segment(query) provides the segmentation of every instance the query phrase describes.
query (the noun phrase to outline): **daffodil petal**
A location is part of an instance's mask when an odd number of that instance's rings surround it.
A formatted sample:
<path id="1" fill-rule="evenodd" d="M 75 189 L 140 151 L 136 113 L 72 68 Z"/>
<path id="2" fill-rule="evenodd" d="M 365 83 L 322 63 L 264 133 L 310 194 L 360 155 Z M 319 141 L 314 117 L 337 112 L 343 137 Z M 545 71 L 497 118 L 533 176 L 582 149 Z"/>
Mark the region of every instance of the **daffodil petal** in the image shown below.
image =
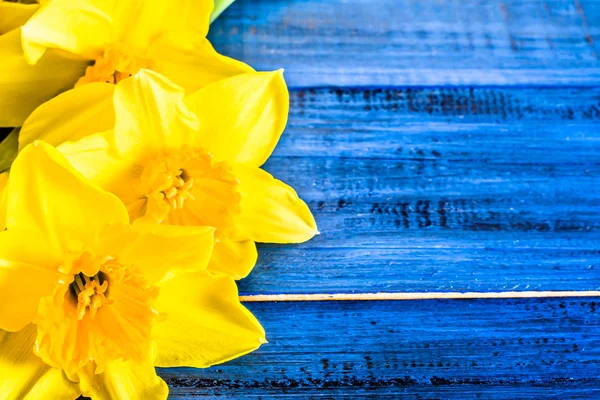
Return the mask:
<path id="1" fill-rule="evenodd" d="M 80 387 L 83 395 L 98 400 L 128 399 L 151 400 L 162 400 L 167 398 L 168 392 L 168 388 L 165 382 L 161 378 L 156 375 L 155 369 L 150 360 L 139 362 L 116 360 L 106 364 L 104 372 L 100 374 L 95 374 L 93 370 L 80 374 Z"/>
<path id="2" fill-rule="evenodd" d="M 143 194 L 135 190 L 142 168 L 135 163 L 136 159 L 134 155 L 136 148 L 131 148 L 132 153 L 122 157 L 115 152 L 109 141 L 114 136 L 112 131 L 87 136 L 75 142 L 66 142 L 57 147 L 73 167 L 86 178 L 103 189 L 115 194 L 124 202 L 127 207 L 138 200 Z"/>
<path id="3" fill-rule="evenodd" d="M 183 0 L 173 0 L 169 1 L 159 0 L 130 0 L 119 5 L 118 18 L 124 41 L 137 48 L 146 49 L 155 41 L 166 37 L 182 46 L 187 46 L 200 38 L 204 38 L 208 32 L 210 15 L 213 9 L 213 1 Z"/>
<path id="4" fill-rule="evenodd" d="M 252 314 L 239 303 L 236 285 L 232 278 L 222 274 L 212 274 L 206 271 L 177 275 L 161 288 L 161 292 L 155 304 L 158 311 L 167 313 L 166 321 L 156 323 L 153 333 L 155 344 L 155 365 L 163 367 L 186 366 L 202 368 L 229 360 L 251 352 L 265 342 L 264 330 Z"/>
<path id="5" fill-rule="evenodd" d="M 75 141 L 92 134 L 109 130 L 113 128 L 115 122 L 113 100 L 115 85 L 100 83 L 91 83 L 73 89 L 61 94 L 38 107 L 23 124 L 19 137 L 19 148 L 21 149 L 36 140 L 43 140 L 56 147 L 65 141 Z"/>
<path id="6" fill-rule="evenodd" d="M 256 263 L 258 255 L 255 243 L 251 240 L 241 241 L 235 241 L 225 237 L 217 239 L 215 243 L 213 253 L 207 269 L 211 271 L 216 271 L 224 273 L 232 277 L 237 280 L 244 278 L 251 272 Z"/>
<path id="7" fill-rule="evenodd" d="M 94 186 L 76 171 L 56 149 L 40 140 L 23 149 L 13 164 L 8 188 L 7 229 L 17 228 L 39 232 L 48 238 L 49 242 L 65 251 L 80 249 L 81 244 L 89 242 L 109 223 L 125 223 L 129 221 L 127 210 L 117 197 Z"/>
<path id="8" fill-rule="evenodd" d="M 7 189 L 6 191 L 9 176 L 8 172 L 3 172 L 5 173 L 0 173 L 0 231 L 3 231 L 6 227 L 6 219 L 7 197 Z"/>
<path id="9" fill-rule="evenodd" d="M 139 223 L 134 223 L 133 235 L 126 246 L 120 249 L 118 256 L 121 261 L 128 265 L 138 265 L 143 268 L 145 278 L 152 284 L 156 284 L 173 271 L 194 271 L 206 268 L 212 252 L 214 240 L 213 238 L 214 228 L 208 227 L 177 226 Z"/>
<path id="10" fill-rule="evenodd" d="M 0 36 L 0 93 L 0 127 L 8 127 L 21 126 L 25 120 L 36 107 L 60 93 L 73 87 L 78 78 L 84 74 L 88 62 L 65 58 L 55 51 L 50 51 L 35 65 L 29 65 L 25 59 L 22 51 L 20 30 L 17 29 Z"/>
<path id="11" fill-rule="evenodd" d="M 20 27 L 36 12 L 39 7 L 39 4 L 22 4 L 4 1 L 0 1 L 0 35 Z"/>
<path id="12" fill-rule="evenodd" d="M 41 297 L 51 294 L 59 279 L 58 268 L 60 264 L 59 253 L 41 236 L 34 232 L 26 232 L 15 228 L 0 232 L 0 304 L 4 305 L 0 310 L 0 329 L 13 332 L 21 329 L 35 318 Z"/>
<path id="13" fill-rule="evenodd" d="M 195 143 L 206 148 L 219 158 L 231 162 L 248 163 L 254 166 L 260 166 L 267 160 L 275 147 L 286 124 L 289 106 L 289 96 L 281 70 L 273 72 L 247 73 L 234 76 L 214 83 L 203 88 L 186 98 L 187 105 L 198 117 L 200 124 L 200 130 Z"/>
<path id="14" fill-rule="evenodd" d="M 114 131 L 114 140 L 118 153 L 124 154 L 140 147 L 160 150 L 179 147 L 183 144 L 188 142 L 197 129 L 198 122 L 195 116 L 185 106 L 183 102 L 184 90 L 159 74 L 148 70 L 142 70 L 131 77 L 120 82 L 117 86 L 114 99 L 116 118 L 116 123 Z"/>
<path id="15" fill-rule="evenodd" d="M 118 32 L 111 16 L 98 6 L 99 2 L 88 0 L 75 1 L 71 0 L 52 0 L 43 6 L 22 28 L 22 37 L 23 51 L 28 62 L 34 64 L 43 56 L 47 49 L 51 48 L 63 50 L 83 57 L 90 60 L 95 59 L 101 55 L 106 48 L 118 39 Z"/>
<path id="16" fill-rule="evenodd" d="M 79 396 L 80 392 L 77 384 L 70 381 L 66 378 L 60 369 L 50 367 L 34 354 L 34 348 L 36 336 L 36 326 L 31 324 L 14 333 L 0 331 L 0 377 L 0 392 L 4 399 L 11 400 L 51 400 L 73 400 Z"/>
<path id="17" fill-rule="evenodd" d="M 258 168 L 252 168 L 248 166 L 237 166 L 235 170 L 236 175 L 240 181 L 240 190 L 242 194 L 241 212 L 236 218 L 236 223 L 240 231 L 238 239 L 249 239 L 257 242 L 280 243 L 300 243 L 308 240 L 318 233 L 316 223 L 306 203 L 299 198 L 293 188 L 274 178 L 268 173 Z"/>
<path id="18" fill-rule="evenodd" d="M 244 63 L 217 53 L 207 39 L 203 39 L 191 49 L 187 49 L 171 41 L 155 43 L 150 49 L 151 57 L 156 63 L 156 69 L 182 87 L 189 93 L 193 92 L 207 85 L 225 78 L 254 71 L 251 67 Z"/>

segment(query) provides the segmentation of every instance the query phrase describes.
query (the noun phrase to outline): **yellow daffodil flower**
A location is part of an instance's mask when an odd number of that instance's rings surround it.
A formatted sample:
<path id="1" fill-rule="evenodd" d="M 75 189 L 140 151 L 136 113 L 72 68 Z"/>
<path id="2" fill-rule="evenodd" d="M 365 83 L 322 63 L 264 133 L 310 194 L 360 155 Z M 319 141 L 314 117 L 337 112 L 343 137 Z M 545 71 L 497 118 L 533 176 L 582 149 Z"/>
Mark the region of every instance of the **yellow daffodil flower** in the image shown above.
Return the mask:
<path id="1" fill-rule="evenodd" d="M 55 50 L 48 51 L 39 61 L 36 65 L 30 65 L 26 60 L 22 50 L 20 26 L 28 20 L 38 9 L 39 5 L 35 4 L 29 5 L 0 1 L 0 127 L 7 127 L 20 126 L 27 117 L 37 106 L 60 93 L 72 87 L 78 78 L 84 74 L 89 61 L 66 58 Z"/>
<path id="2" fill-rule="evenodd" d="M 205 367 L 252 351 L 264 342 L 264 331 L 254 317 L 239 303 L 235 282 L 225 275 L 205 271 L 213 243 L 213 228 L 139 224 L 129 225 L 127 210 L 118 198 L 92 185 L 74 169 L 56 149 L 42 142 L 35 142 L 20 153 L 12 167 L 8 191 L 7 230 L 0 233 L 0 317 L 0 392 L 4 399 L 74 399 L 80 394 L 97 399 L 166 399 L 168 391 L 166 384 L 156 375 L 155 366 L 167 367 L 174 366 Z"/>
<path id="3" fill-rule="evenodd" d="M 116 123 L 111 128 L 102 120 L 82 118 L 78 113 L 64 112 L 57 116 L 43 106 L 34 112 L 23 127 L 20 136 L 21 146 L 39 137 L 56 144 L 71 136 L 78 136 L 80 128 L 88 132 L 94 127 L 103 133 L 91 135 L 76 142 L 65 143 L 58 148 L 81 173 L 103 188 L 116 194 L 126 205 L 132 220 L 178 225 L 203 225 L 216 227 L 216 243 L 209 269 L 227 273 L 237 279 L 247 276 L 257 260 L 256 242 L 296 243 L 308 240 L 317 233 L 315 221 L 308 207 L 297 195 L 293 189 L 260 168 L 273 151 L 286 124 L 289 104 L 287 88 L 280 72 L 242 74 L 213 83 L 186 97 L 183 89 L 155 72 L 144 70 L 115 86 L 113 104 Z"/>
<path id="4" fill-rule="evenodd" d="M 89 83 L 96 82 L 116 83 L 144 68 L 158 71 L 191 91 L 217 80 L 253 70 L 245 64 L 220 55 L 213 49 L 206 37 L 214 4 L 213 0 L 47 0 L 40 6 L 34 5 L 21 7 L 3 2 L 1 11 L 15 15 L 14 22 L 4 22 L 5 29 L 13 28 L 0 37 L 0 126 L 20 126 L 31 111 L 60 92 L 75 86 L 79 106 L 92 108 L 100 97 L 108 91 L 100 85 L 84 91 L 76 90 Z M 62 109 L 65 105 L 59 102 L 55 107 Z M 37 69 L 29 65 L 41 64 Z M 13 29 L 25 21 L 21 28 Z"/>

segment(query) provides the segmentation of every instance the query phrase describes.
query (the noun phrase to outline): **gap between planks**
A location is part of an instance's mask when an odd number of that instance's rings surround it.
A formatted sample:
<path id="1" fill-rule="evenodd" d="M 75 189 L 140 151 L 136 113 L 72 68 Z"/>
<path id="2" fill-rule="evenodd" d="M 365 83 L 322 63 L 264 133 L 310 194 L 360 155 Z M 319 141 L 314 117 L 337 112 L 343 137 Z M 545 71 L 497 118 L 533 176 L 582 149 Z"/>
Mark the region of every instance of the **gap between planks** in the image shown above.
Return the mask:
<path id="1" fill-rule="evenodd" d="M 446 299 L 483 299 L 506 298 L 545 298 L 568 297 L 600 297 L 600 291 L 524 291 L 520 292 L 512 291 L 506 292 L 433 292 L 411 293 L 368 293 L 354 294 L 350 293 L 324 294 L 283 294 L 261 295 L 247 295 L 239 297 L 240 301 L 245 302 L 284 302 L 313 301 L 352 301 L 395 300 L 423 300 Z"/>

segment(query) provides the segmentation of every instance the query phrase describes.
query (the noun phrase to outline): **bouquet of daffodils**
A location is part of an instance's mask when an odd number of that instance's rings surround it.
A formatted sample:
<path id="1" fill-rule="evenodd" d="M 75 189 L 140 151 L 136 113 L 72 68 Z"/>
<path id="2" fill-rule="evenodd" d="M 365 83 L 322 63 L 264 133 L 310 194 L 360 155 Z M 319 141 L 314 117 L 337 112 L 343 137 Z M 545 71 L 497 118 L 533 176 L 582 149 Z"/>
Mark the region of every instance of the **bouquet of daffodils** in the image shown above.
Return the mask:
<path id="1" fill-rule="evenodd" d="M 169 389 L 154 367 L 207 367 L 251 352 L 266 342 L 265 331 L 253 316 L 239 301 L 235 280 L 248 276 L 257 260 L 256 242 L 299 243 L 318 233 L 311 212 L 295 191 L 260 168 L 275 148 L 288 118 L 288 94 L 282 71 L 256 72 L 248 65 L 218 54 L 206 38 L 210 21 L 232 1 L 193 0 L 40 0 L 38 5 L 0 1 L 0 127 L 13 129 L 0 146 L 0 363 L 0 394 L 7 399 L 74 399 L 81 395 L 97 399 L 165 399 Z"/>

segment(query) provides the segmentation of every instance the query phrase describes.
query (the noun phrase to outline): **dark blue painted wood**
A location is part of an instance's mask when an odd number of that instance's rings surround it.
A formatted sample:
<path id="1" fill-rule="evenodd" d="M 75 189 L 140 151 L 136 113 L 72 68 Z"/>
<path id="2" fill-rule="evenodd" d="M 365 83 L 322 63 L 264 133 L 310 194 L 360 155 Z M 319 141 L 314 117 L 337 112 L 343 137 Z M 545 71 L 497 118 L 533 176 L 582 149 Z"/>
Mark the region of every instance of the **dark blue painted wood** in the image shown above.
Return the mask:
<path id="1" fill-rule="evenodd" d="M 457 0 L 435 1 L 407 0 L 239 0 L 212 25 L 210 39 L 219 51 L 247 62 L 261 70 L 286 68 L 289 84 L 294 87 L 375 85 L 380 86 L 421 85 L 470 85 L 573 84 L 588 85 L 600 83 L 599 41 L 600 35 L 600 3 L 596 0 Z"/>
<path id="2" fill-rule="evenodd" d="M 422 385 L 403 388 L 370 387 L 366 385 L 353 387 L 303 388 L 287 388 L 277 391 L 276 387 L 268 391 L 260 389 L 233 389 L 229 391 L 220 391 L 213 395 L 193 395 L 198 391 L 190 390 L 178 390 L 169 398 L 173 400 L 196 399 L 269 399 L 273 398 L 328 399 L 396 399 L 441 400 L 472 400 L 476 399 L 509 400 L 521 400 L 544 399 L 566 400 L 573 399 L 588 400 L 598 398 L 598 385 L 597 381 L 587 382 L 575 382 L 567 379 L 557 383 L 543 384 L 511 384 L 483 385 L 479 383 L 455 385 Z"/>
<path id="3" fill-rule="evenodd" d="M 493 88 L 323 89 L 297 90 L 291 93 L 292 105 L 288 127 L 266 169 L 295 187 L 312 208 L 322 234 L 307 243 L 296 246 L 262 245 L 256 270 L 239 284 L 243 293 L 322 293 L 326 292 L 429 291 L 600 290 L 600 88 Z"/>
<path id="4" fill-rule="evenodd" d="M 266 327 L 268 343 L 255 353 L 219 366 L 204 370 L 178 368 L 159 371 L 171 387 L 173 399 L 225 396 L 229 398 L 343 398 L 347 397 L 374 398 L 408 395 L 412 398 L 498 399 L 503 398 L 594 398 L 600 397 L 600 298 L 584 299 L 555 299 L 350 302 L 272 303 L 255 303 L 247 305 Z"/>

